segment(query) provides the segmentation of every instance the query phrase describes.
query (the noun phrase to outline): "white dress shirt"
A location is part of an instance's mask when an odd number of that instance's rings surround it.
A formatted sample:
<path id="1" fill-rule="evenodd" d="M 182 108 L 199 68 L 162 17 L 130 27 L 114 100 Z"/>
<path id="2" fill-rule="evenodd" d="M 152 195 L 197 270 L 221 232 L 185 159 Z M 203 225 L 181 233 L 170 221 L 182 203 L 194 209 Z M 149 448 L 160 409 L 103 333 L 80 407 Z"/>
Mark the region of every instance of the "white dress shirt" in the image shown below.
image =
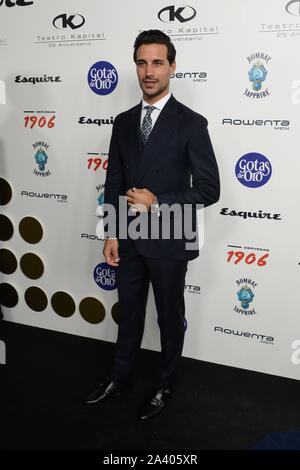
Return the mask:
<path id="1" fill-rule="evenodd" d="M 170 98 L 171 97 L 171 93 L 170 91 L 167 95 L 162 98 L 152 105 L 150 106 L 154 106 L 155 108 L 151 114 L 152 126 L 152 130 L 158 118 L 160 113 Z M 147 110 L 146 111 L 145 107 L 150 105 L 143 99 L 142 100 L 142 109 L 141 116 L 140 127 L 142 126 L 142 122 Z M 152 204 L 151 211 L 152 213 L 157 214 L 158 218 L 160 216 L 159 205 L 157 199 L 156 200 L 154 204 Z M 133 214 L 135 211 L 133 208 L 132 210 Z M 95 214 L 99 217 L 99 213 Z M 116 239 L 114 238 L 110 237 L 109 239 Z M 100 210 L 100 214 L 102 212 L 101 211 L 102 207 Z"/>
<path id="2" fill-rule="evenodd" d="M 143 98 L 142 102 L 142 106 L 141 119 L 140 126 L 142 126 L 142 122 L 145 115 L 146 115 L 146 111 L 145 107 L 148 106 L 153 106 L 156 108 L 151 112 L 152 128 L 152 130 L 157 120 L 160 113 L 167 102 L 170 98 L 171 97 L 171 93 L 170 91 L 167 95 L 162 98 L 152 105 L 148 104 Z"/>

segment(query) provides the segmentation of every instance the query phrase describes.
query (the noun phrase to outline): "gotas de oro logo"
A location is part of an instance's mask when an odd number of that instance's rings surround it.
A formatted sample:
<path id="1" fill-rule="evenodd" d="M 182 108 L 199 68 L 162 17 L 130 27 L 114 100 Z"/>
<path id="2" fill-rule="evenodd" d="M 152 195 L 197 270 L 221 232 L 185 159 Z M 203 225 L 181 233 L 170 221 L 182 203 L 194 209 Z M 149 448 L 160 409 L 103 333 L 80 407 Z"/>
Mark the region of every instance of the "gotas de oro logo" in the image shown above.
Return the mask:
<path id="1" fill-rule="evenodd" d="M 113 92 L 117 85 L 118 81 L 118 74 L 116 69 L 111 63 L 104 61 L 99 61 L 92 65 L 88 73 L 88 83 L 90 87 L 93 92 L 99 95 L 107 95 Z"/>
<path id="2" fill-rule="evenodd" d="M 72 14 L 68 16 L 67 14 L 61 14 L 54 18 L 53 22 L 53 26 L 57 29 L 63 29 L 68 28 L 75 29 L 79 28 L 84 25 L 85 21 L 85 19 L 82 15 L 78 14 Z"/>
<path id="3" fill-rule="evenodd" d="M 249 153 L 242 156 L 238 161 L 235 168 L 236 176 L 239 182 L 245 186 L 252 188 L 257 188 L 266 184 L 269 180 L 271 176 L 272 172 L 272 167 L 270 161 L 263 155 L 259 153 Z"/>
<path id="4" fill-rule="evenodd" d="M 102 289 L 110 291 L 116 289 L 117 285 L 116 284 L 116 274 L 114 268 L 110 266 L 105 262 L 99 264 L 95 267 L 93 275 L 94 275 L 94 279 L 97 285 Z"/>
<path id="5" fill-rule="evenodd" d="M 177 20 L 181 23 L 183 23 L 191 20 L 197 15 L 196 10 L 192 7 L 188 5 L 180 6 L 175 7 L 173 4 L 172 6 L 168 6 L 160 10 L 158 14 L 158 18 L 163 22 L 172 22 L 176 20 Z"/>

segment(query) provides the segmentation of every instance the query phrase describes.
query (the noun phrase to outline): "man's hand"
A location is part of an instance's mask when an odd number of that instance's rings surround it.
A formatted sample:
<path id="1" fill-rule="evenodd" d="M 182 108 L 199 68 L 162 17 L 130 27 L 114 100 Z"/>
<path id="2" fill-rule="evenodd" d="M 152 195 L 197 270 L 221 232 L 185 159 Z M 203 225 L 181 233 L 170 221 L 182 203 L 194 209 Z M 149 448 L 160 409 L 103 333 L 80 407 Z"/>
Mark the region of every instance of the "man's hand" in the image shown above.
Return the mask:
<path id="1" fill-rule="evenodd" d="M 131 206 L 131 209 L 141 212 L 146 212 L 150 210 L 152 203 L 153 205 L 156 201 L 156 196 L 146 188 L 136 189 L 138 188 L 132 188 L 126 193 L 129 206 Z"/>
<path id="2" fill-rule="evenodd" d="M 118 263 L 120 260 L 118 252 L 119 243 L 117 239 L 106 239 L 104 245 L 103 254 L 108 265 L 115 267 L 120 265 Z"/>

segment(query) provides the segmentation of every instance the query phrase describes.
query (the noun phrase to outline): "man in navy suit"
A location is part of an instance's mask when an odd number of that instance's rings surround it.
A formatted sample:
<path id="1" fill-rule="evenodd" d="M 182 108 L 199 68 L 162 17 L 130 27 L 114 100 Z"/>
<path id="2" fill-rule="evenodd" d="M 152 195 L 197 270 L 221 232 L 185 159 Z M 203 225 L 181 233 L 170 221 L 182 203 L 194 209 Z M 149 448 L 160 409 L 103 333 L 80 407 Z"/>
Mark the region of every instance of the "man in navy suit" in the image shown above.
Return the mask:
<path id="1" fill-rule="evenodd" d="M 116 233 L 109 229 L 103 252 L 107 263 L 115 268 L 117 277 L 120 317 L 115 359 L 111 376 L 86 398 L 85 403 L 90 406 L 97 405 L 124 392 L 132 381 L 132 375 L 136 357 L 142 341 L 148 292 L 150 281 L 153 288 L 161 340 L 161 358 L 155 391 L 141 408 L 139 418 L 145 420 L 158 414 L 163 410 L 174 389 L 176 374 L 183 347 L 185 328 L 184 288 L 188 261 L 198 256 L 199 252 L 194 243 L 189 250 L 187 234 L 183 232 L 181 237 L 176 236 L 176 221 L 180 220 L 179 227 L 183 227 L 189 214 L 191 224 L 195 229 L 197 205 L 208 206 L 219 200 L 219 177 L 217 164 L 207 129 L 207 119 L 177 101 L 169 91 L 170 78 L 175 71 L 175 48 L 167 35 L 157 30 L 148 30 L 139 34 L 134 43 L 134 58 L 139 82 L 143 95 L 142 103 L 117 116 L 114 123 L 109 153 L 109 161 L 105 186 L 105 204 L 113 205 L 120 217 L 119 197 L 126 197 L 129 210 L 128 225 L 138 217 L 142 217 L 141 222 L 158 223 L 158 236 L 152 237 L 148 227 L 147 236 L 130 236 L 130 229 L 122 235 L 117 224 Z M 174 206 L 180 211 L 169 216 L 170 234 L 163 236 L 164 213 L 163 208 Z"/>

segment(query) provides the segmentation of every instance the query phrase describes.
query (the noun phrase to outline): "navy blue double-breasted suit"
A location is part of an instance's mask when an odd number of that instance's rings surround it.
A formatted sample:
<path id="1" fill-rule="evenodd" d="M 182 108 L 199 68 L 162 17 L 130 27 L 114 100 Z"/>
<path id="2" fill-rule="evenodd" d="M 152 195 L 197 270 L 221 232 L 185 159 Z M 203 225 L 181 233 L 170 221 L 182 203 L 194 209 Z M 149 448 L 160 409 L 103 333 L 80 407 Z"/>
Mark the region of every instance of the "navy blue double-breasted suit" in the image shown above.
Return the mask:
<path id="1" fill-rule="evenodd" d="M 211 205 L 219 200 L 219 177 L 217 164 L 207 128 L 207 119 L 180 103 L 172 95 L 161 111 L 145 146 L 142 145 L 140 134 L 141 103 L 116 117 L 114 124 L 110 145 L 107 175 L 105 185 L 105 203 L 113 204 L 118 211 L 119 196 L 124 195 L 131 187 L 146 188 L 156 195 L 159 204 L 178 204 L 183 208 L 185 204 L 189 206 L 194 224 L 196 220 L 196 204 Z M 176 239 L 171 235 L 170 239 L 119 239 L 120 266 L 116 268 L 120 309 L 120 319 L 115 362 L 113 372 L 113 379 L 117 382 L 126 381 L 131 375 L 136 355 L 142 340 L 149 283 L 151 281 L 154 293 L 160 330 L 162 352 L 158 381 L 161 386 L 173 386 L 178 363 L 182 352 L 184 335 L 184 295 L 185 277 L 188 261 L 198 256 L 198 249 L 188 250 L 186 244 L 187 240 L 184 232 L 180 239 Z"/>

